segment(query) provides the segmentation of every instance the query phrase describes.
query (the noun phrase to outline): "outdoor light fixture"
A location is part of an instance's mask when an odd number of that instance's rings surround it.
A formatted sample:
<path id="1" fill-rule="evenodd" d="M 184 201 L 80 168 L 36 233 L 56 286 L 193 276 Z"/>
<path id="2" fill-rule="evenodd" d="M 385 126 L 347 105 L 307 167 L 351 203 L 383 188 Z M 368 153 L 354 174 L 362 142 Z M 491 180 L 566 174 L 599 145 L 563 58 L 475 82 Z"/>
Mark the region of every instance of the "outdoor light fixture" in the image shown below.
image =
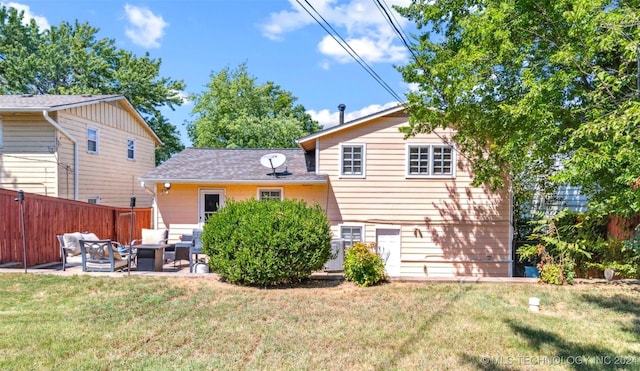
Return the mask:
<path id="1" fill-rule="evenodd" d="M 166 194 L 168 193 L 171 187 L 171 183 L 169 182 L 164 182 L 163 185 L 163 193 Z"/>

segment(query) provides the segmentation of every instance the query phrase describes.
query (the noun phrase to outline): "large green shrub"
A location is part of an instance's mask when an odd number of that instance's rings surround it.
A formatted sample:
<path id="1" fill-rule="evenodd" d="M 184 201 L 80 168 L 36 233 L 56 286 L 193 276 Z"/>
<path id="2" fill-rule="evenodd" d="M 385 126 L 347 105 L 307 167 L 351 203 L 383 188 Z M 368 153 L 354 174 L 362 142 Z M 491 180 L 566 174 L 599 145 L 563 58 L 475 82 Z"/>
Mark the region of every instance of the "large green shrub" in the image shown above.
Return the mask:
<path id="1" fill-rule="evenodd" d="M 308 276 L 313 272 L 321 269 L 331 256 L 331 236 L 329 222 L 323 210 L 318 206 L 309 206 L 303 201 L 294 200 L 274 201 L 258 201 L 253 199 L 245 201 L 228 201 L 225 206 L 207 220 L 202 234 L 203 252 L 209 256 L 211 269 L 226 281 L 239 284 L 267 286 L 300 281 Z"/>
<path id="2" fill-rule="evenodd" d="M 361 242 L 356 242 L 345 251 L 345 260 L 343 266 L 345 279 L 353 282 L 361 286 L 369 286 L 377 284 L 385 279 L 385 269 L 383 260 L 373 249 L 376 245 L 368 246 Z"/>

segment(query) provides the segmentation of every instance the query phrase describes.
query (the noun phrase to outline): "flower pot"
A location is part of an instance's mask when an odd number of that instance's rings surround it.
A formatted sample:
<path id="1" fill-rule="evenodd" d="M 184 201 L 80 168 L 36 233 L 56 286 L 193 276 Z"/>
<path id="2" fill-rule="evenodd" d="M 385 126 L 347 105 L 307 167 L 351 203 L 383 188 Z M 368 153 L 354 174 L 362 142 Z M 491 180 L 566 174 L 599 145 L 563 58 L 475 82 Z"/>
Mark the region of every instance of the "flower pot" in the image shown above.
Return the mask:
<path id="1" fill-rule="evenodd" d="M 615 270 L 612 268 L 606 268 L 604 271 L 604 276 L 607 281 L 611 281 L 612 280 L 615 273 Z"/>
<path id="2" fill-rule="evenodd" d="M 539 278 L 539 272 L 536 266 L 524 266 L 525 272 L 525 277 L 534 278 Z"/>

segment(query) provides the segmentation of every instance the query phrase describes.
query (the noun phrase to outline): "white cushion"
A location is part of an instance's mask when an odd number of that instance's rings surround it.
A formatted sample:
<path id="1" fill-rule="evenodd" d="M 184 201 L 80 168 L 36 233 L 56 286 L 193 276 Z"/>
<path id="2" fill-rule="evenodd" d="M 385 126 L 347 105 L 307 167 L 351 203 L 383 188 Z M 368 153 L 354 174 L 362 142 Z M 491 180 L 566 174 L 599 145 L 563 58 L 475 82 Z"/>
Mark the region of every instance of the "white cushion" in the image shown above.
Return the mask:
<path id="1" fill-rule="evenodd" d="M 96 235 L 97 234 L 92 233 L 82 233 L 82 239 L 84 240 L 93 241 L 97 241 L 101 239 Z"/>
<path id="2" fill-rule="evenodd" d="M 161 244 L 166 242 L 168 231 L 167 229 L 142 229 L 142 239 L 141 244 Z"/>
<path id="3" fill-rule="evenodd" d="M 66 250 L 72 255 L 77 255 L 81 253 L 80 244 L 79 240 L 83 239 L 83 235 L 79 232 L 72 233 L 67 233 L 63 234 L 63 240 L 65 248 L 68 248 L 72 250 Z"/>

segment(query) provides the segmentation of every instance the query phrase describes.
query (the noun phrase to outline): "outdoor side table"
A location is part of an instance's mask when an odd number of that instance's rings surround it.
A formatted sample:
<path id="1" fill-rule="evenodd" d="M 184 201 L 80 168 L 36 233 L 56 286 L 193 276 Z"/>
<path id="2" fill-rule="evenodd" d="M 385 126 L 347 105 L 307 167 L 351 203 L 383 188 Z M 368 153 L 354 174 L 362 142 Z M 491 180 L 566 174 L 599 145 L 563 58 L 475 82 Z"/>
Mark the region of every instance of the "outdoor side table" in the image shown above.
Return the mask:
<path id="1" fill-rule="evenodd" d="M 154 271 L 159 272 L 163 271 L 164 248 L 169 245 L 164 245 L 152 244 L 154 245 L 143 244 L 134 246 L 137 250 L 137 271 Z"/>

